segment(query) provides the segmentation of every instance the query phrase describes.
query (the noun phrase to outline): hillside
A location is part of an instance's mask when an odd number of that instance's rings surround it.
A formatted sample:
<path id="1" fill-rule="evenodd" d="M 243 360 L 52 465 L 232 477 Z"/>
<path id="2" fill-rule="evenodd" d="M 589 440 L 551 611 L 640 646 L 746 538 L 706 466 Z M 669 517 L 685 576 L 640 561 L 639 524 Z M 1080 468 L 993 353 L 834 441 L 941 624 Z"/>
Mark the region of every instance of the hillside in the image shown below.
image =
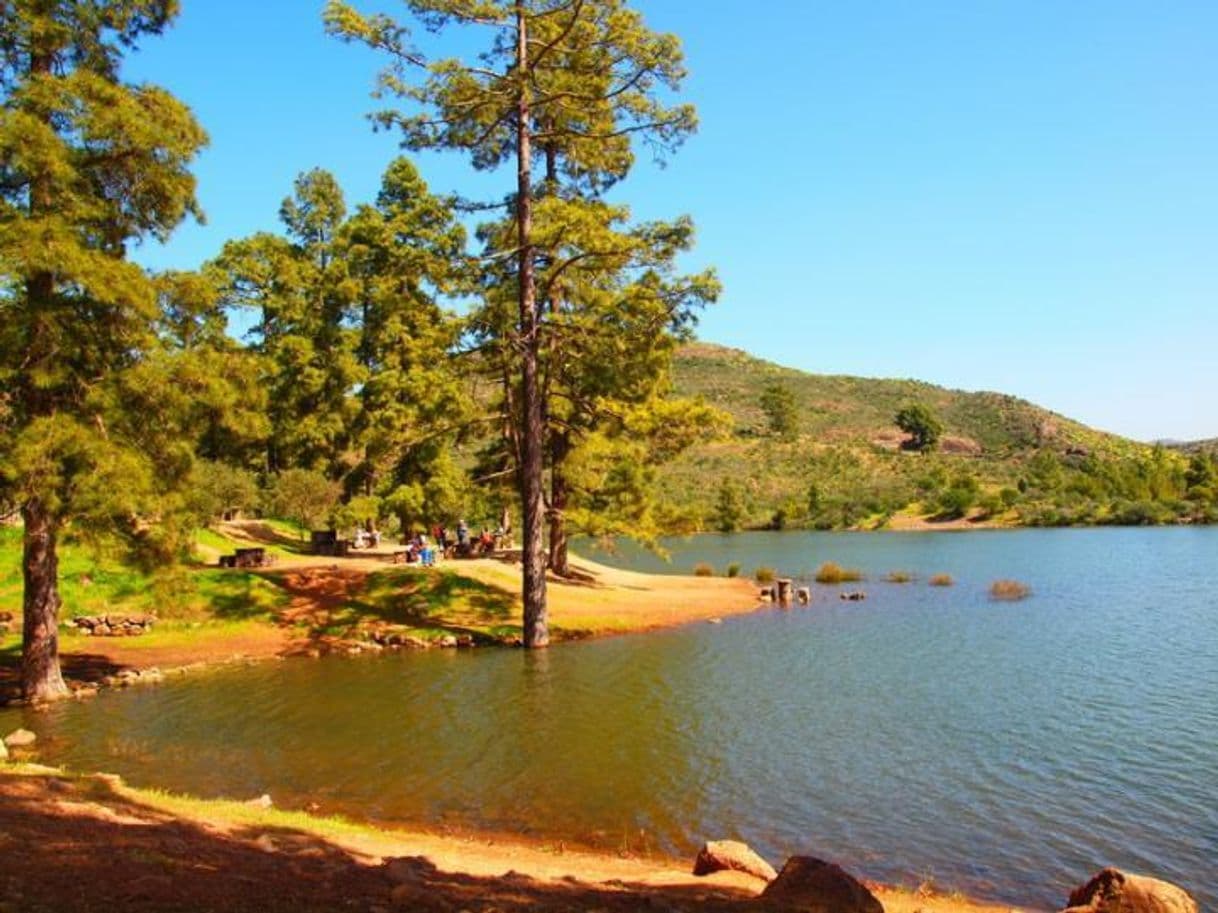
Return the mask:
<path id="1" fill-rule="evenodd" d="M 688 523 L 705 527 L 758 526 L 779 522 L 828 528 L 907 525 L 910 519 L 1001 524 L 1100 522 L 1166 522 L 1191 512 L 1184 504 L 1186 457 L 1095 430 L 1026 401 L 998 393 L 951 390 L 922 382 L 808 374 L 766 362 L 738 350 L 699 342 L 682 348 L 674 362 L 674 393 L 704 399 L 732 416 L 733 432 L 725 439 L 702 443 L 662 470 L 662 482 L 675 511 Z M 934 453 L 920 454 L 903 448 L 906 437 L 893 422 L 898 410 L 915 402 L 931 408 L 945 429 Z M 762 405 L 762 393 L 773 384 L 789 390 L 795 405 L 794 435 L 774 434 Z M 1130 502 L 1171 503 L 1170 508 L 1130 517 L 1122 516 Z M 737 508 L 735 522 L 723 515 Z"/>

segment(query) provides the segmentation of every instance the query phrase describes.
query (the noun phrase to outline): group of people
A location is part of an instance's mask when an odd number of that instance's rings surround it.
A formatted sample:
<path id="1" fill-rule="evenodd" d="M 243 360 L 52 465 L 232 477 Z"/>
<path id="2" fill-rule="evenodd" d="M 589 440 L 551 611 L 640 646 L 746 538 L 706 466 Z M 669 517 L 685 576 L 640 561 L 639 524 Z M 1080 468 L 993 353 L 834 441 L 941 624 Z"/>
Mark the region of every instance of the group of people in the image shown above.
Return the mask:
<path id="1" fill-rule="evenodd" d="M 441 558 L 468 558 L 493 556 L 507 537 L 501 528 L 493 532 L 484 526 L 477 536 L 473 536 L 467 522 L 463 519 L 457 523 L 454 532 L 441 525 L 432 526 L 429 534 L 419 530 L 405 540 L 405 562 L 431 568 Z M 380 532 L 367 533 L 359 529 L 353 541 L 355 548 L 373 548 L 380 544 Z"/>
<path id="2" fill-rule="evenodd" d="M 455 539 L 447 528 L 439 525 L 433 527 L 432 534 L 444 555 L 454 557 L 470 557 L 491 556 L 498 548 L 505 535 L 501 529 L 492 532 L 484 526 L 477 537 L 473 537 L 467 522 L 463 519 L 458 521 L 455 531 Z"/>

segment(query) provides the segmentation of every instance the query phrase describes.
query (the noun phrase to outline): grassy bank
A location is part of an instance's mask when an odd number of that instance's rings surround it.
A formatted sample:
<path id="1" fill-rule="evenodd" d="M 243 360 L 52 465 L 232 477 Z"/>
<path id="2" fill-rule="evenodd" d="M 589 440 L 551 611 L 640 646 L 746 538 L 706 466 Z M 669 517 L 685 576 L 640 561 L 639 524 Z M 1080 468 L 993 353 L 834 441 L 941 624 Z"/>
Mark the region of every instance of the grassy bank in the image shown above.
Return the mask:
<path id="1" fill-rule="evenodd" d="M 261 521 L 205 531 L 199 538 L 199 562 L 147 574 L 122 566 L 114 558 L 69 542 L 61 548 L 61 652 L 66 675 L 80 682 L 99 682 L 127 668 L 175 667 L 245 658 L 381 649 L 383 644 L 470 646 L 511 643 L 520 635 L 519 565 L 497 560 L 454 561 L 432 569 L 392 565 L 385 554 L 339 559 L 303 556 L 292 532 Z M 576 579 L 550 582 L 551 631 L 557 640 L 623 633 L 681 624 L 755 609 L 755 590 L 747 581 L 633 574 L 577 560 Z M 151 632 L 139 637 L 93 637 L 80 633 L 69 621 L 79 615 L 156 613 L 158 620 Z M 0 611 L 21 618 L 20 531 L 5 527 L 0 530 Z M 259 570 L 220 569 L 201 562 L 253 542 L 267 546 L 278 559 L 273 567 Z M 14 697 L 20 652 L 19 630 L 0 636 L 0 700 Z"/>

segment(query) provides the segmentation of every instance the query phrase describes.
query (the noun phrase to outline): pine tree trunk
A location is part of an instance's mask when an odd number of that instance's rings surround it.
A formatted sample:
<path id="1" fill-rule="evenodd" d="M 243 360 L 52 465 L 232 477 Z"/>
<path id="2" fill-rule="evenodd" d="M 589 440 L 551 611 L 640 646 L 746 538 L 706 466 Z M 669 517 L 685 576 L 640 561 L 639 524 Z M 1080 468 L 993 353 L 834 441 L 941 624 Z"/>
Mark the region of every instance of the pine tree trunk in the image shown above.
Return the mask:
<path id="1" fill-rule="evenodd" d="M 59 699 L 70 695 L 62 677 L 58 655 L 58 615 L 59 611 L 57 537 L 56 524 L 40 499 L 33 497 L 21 508 L 24 524 L 23 547 L 23 644 L 21 678 L 22 695 L 27 700 L 40 702 Z M 54 275 L 43 270 L 28 277 L 26 285 L 27 305 L 35 313 L 52 308 L 55 288 Z M 31 217 L 41 217 L 53 211 L 54 200 L 50 175 L 42 173 L 33 176 L 30 182 L 29 210 Z M 29 366 L 39 368 L 55 357 L 55 343 L 46 337 L 45 325 L 39 320 L 27 344 Z M 55 412 L 49 394 L 31 383 L 23 393 L 30 417 L 47 417 Z M 31 76 L 47 76 L 52 72 L 53 56 L 43 48 L 36 47 L 31 51 L 30 70 Z M 49 124 L 50 114 L 41 108 L 34 113 L 38 119 Z M 33 372 L 27 372 L 23 382 L 29 383 Z"/>
<path id="2" fill-rule="evenodd" d="M 565 461 L 571 450 L 570 434 L 550 428 L 550 443 L 549 568 L 558 577 L 569 577 L 568 540 L 565 512 L 569 502 L 569 488 L 565 472 Z M 557 196 L 558 186 L 557 151 L 552 143 L 545 146 L 546 179 L 546 192 L 548 196 Z M 556 321 L 561 311 L 562 291 L 558 284 L 551 282 L 548 305 L 552 320 Z M 550 371 L 552 379 L 560 369 L 562 358 L 559 349 L 561 342 L 551 331 Z"/>
<path id="3" fill-rule="evenodd" d="M 535 253 L 532 243 L 532 191 L 530 101 L 528 82 L 522 78 L 517 101 L 517 147 L 518 181 L 517 216 L 519 256 L 519 316 L 521 371 L 522 443 L 521 449 L 522 545 L 524 624 L 524 645 L 528 648 L 546 647 L 549 642 L 546 599 L 546 556 L 544 548 L 543 457 L 545 427 L 539 380 L 540 331 L 535 278 Z M 528 41 L 524 1 L 517 0 L 516 8 L 518 73 L 528 74 Z"/>
<path id="4" fill-rule="evenodd" d="M 24 590 L 23 599 L 23 655 L 21 680 L 23 698 L 39 702 L 59 699 L 70 695 L 61 674 L 58 656 L 58 615 L 59 611 L 57 537 L 55 524 L 39 500 L 33 499 L 23 508 L 24 532 L 23 565 Z"/>
<path id="5" fill-rule="evenodd" d="M 564 469 L 566 457 L 570 449 L 569 439 L 566 434 L 553 433 L 551 439 L 551 477 L 549 563 L 550 568 L 558 577 L 570 577 L 570 572 L 565 511 L 569 501 L 569 488 Z"/>

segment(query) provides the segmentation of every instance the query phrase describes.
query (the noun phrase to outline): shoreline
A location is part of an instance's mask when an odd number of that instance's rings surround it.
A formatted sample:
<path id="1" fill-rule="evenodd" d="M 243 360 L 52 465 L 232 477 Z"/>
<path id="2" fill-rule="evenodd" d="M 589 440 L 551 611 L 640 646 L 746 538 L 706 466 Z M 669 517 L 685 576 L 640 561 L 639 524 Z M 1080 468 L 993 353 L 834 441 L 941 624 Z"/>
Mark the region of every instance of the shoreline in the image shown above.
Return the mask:
<path id="1" fill-rule="evenodd" d="M 255 573 L 282 591 L 284 603 L 267 617 L 239 620 L 169 621 L 140 637 L 88 637 L 65 627 L 69 612 L 61 620 L 60 654 L 64 675 L 76 698 L 90 698 L 98 689 L 159 682 L 165 678 L 238 663 L 416 649 L 477 649 L 517 645 L 519 624 L 518 565 L 493 558 L 450 561 L 428 570 L 388 563 L 388 551 L 337 560 L 295 555 L 280 556 L 275 566 Z M 554 646 L 573 641 L 663 630 L 755 612 L 767 607 L 758 597 L 758 587 L 750 579 L 638 573 L 611 568 L 583 558 L 573 558 L 574 579 L 548 578 L 548 596 Z M 0 707 L 22 705 L 16 690 L 16 664 L 0 664 Z M 431 590 L 461 590 L 460 595 L 429 614 Z M 379 613 L 367 605 L 367 590 L 388 582 Z"/>
<path id="2" fill-rule="evenodd" d="M 410 828 L 385 828 L 275 808 L 264 801 L 204 800 L 131 787 L 114 775 L 71 773 L 34 764 L 0 764 L 0 832 L 18 835 L 5 849 L 15 871 L 32 872 L 44 882 L 34 890 L 61 898 L 80 887 L 61 870 L 75 865 L 96 868 L 85 880 L 95 907 L 76 902 L 71 909 L 162 910 L 188 894 L 196 908 L 280 910 L 321 909 L 331 889 L 342 902 L 370 909 L 454 910 L 492 903 L 498 910 L 643 909 L 752 910 L 765 881 L 736 871 L 694 877 L 690 861 L 570 849 L 561 843 L 485 833 L 446 835 Z M 1017 909 L 1009 904 L 972 899 L 958 893 L 939 893 L 929 887 L 910 889 L 864 882 L 889 913 L 993 913 Z M 307 903 L 291 894 L 302 886 L 309 890 Z M 125 860 L 121 868 L 108 863 L 117 856 Z M 224 866 L 210 864 L 223 855 Z M 43 847 L 57 837 L 54 849 Z"/>

